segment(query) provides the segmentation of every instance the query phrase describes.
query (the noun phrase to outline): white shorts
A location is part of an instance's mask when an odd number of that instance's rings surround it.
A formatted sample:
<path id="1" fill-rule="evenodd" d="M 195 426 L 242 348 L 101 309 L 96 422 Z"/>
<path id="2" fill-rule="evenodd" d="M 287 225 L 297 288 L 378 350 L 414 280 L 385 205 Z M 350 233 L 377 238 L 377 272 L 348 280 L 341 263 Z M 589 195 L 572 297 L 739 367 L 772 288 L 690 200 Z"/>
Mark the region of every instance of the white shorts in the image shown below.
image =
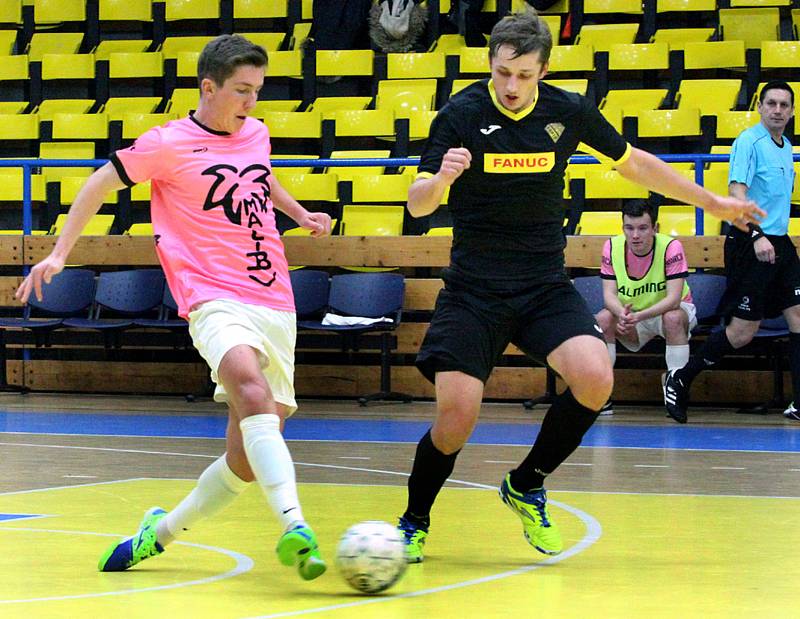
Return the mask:
<path id="1" fill-rule="evenodd" d="M 228 402 L 228 396 L 218 377 L 219 366 L 226 353 L 237 345 L 246 345 L 256 350 L 262 370 L 275 400 L 289 409 L 287 414 L 292 414 L 297 408 L 294 389 L 294 357 L 296 337 L 296 316 L 294 312 L 281 311 L 228 299 L 220 299 L 204 303 L 189 313 L 189 329 L 194 345 L 211 369 L 211 378 L 216 385 L 214 400 L 220 402 Z"/>
<path id="2" fill-rule="evenodd" d="M 618 341 L 627 349 L 633 352 L 640 350 L 643 347 L 652 339 L 657 336 L 664 338 L 662 314 L 639 322 L 635 325 L 638 337 L 638 344 L 624 339 L 617 336 Z M 697 326 L 696 312 L 696 308 L 694 304 L 686 302 L 681 302 L 680 307 L 687 315 L 688 319 L 689 333 L 689 339 L 691 336 L 691 330 Z"/>

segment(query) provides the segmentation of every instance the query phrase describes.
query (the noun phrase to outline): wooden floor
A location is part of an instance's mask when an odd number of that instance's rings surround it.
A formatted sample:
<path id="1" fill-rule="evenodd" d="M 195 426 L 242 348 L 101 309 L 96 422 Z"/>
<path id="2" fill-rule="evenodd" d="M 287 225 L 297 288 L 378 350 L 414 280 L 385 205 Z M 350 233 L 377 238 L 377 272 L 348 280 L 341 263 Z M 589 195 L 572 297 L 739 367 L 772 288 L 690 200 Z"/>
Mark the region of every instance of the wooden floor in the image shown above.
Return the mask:
<path id="1" fill-rule="evenodd" d="M 224 409 L 209 401 L 188 404 L 177 398 L 2 394 L 0 398 L 0 545 L 0 618 L 22 618 L 95 616 L 225 618 L 306 616 L 333 617 L 622 617 L 799 617 L 800 598 L 794 574 L 800 539 L 800 426 L 778 415 L 746 416 L 719 409 L 692 409 L 689 426 L 675 425 L 657 408 L 621 407 L 613 418 L 599 420 L 583 446 L 547 481 L 554 515 L 565 534 L 566 552 L 547 559 L 525 544 L 518 519 L 497 499 L 496 488 L 506 471 L 524 457 L 545 409 L 527 413 L 517 404 L 485 404 L 481 423 L 435 507 L 425 564 L 410 566 L 402 581 L 385 595 L 370 598 L 350 591 L 334 570 L 310 584 L 277 563 L 272 550 L 279 532 L 257 488 L 251 488 L 226 511 L 190 532 L 164 554 L 122 574 L 97 573 L 96 560 L 111 540 L 134 532 L 143 511 L 154 504 L 170 509 L 191 489 L 198 474 L 223 451 Z M 324 555 L 332 561 L 338 536 L 353 522 L 369 519 L 395 520 L 405 505 L 405 485 L 416 443 L 435 410 L 430 402 L 360 408 L 350 401 L 305 401 L 287 428 L 305 514 L 317 531 Z"/>

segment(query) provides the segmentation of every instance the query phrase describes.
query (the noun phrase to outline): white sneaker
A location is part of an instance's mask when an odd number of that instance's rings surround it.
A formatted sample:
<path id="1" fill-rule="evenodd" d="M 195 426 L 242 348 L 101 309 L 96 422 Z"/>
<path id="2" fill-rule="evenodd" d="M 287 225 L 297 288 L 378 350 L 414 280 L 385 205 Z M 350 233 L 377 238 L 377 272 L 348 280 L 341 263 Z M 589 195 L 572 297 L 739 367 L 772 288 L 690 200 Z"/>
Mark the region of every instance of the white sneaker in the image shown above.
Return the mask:
<path id="1" fill-rule="evenodd" d="M 599 416 L 610 416 L 614 414 L 613 405 L 613 401 L 609 399 L 602 407 L 599 412 Z"/>
<path id="2" fill-rule="evenodd" d="M 800 421 L 800 411 L 794 406 L 794 402 L 791 402 L 783 414 L 786 418 L 794 420 Z"/>

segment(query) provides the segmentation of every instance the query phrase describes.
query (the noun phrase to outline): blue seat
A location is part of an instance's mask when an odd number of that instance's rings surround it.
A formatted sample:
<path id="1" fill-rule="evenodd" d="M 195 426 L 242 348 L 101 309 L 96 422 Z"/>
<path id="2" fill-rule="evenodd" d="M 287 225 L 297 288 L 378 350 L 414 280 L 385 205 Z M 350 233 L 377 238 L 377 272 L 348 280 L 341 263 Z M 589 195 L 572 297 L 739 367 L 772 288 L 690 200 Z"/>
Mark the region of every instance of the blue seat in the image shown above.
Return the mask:
<path id="1" fill-rule="evenodd" d="M 189 322 L 178 316 L 178 307 L 169 287 L 166 283 L 163 287 L 163 294 L 157 318 L 136 318 L 133 320 L 134 326 L 139 327 L 155 329 L 164 329 L 176 333 L 180 333 L 186 335 L 185 347 L 191 342 L 188 336 Z"/>
<path id="2" fill-rule="evenodd" d="M 355 351 L 370 347 L 370 341 L 363 336 L 373 333 L 379 334 L 378 341 L 381 357 L 380 391 L 358 398 L 362 407 L 371 401 L 386 400 L 410 402 L 412 396 L 391 391 L 391 352 L 397 345 L 397 338 L 393 333 L 401 322 L 405 285 L 404 276 L 394 273 L 354 273 L 334 276 L 331 280 L 327 304 L 329 313 L 345 317 L 386 318 L 390 320 L 366 325 L 360 324 L 344 325 L 324 324 L 319 320 L 298 320 L 298 329 L 302 331 L 322 331 L 338 333 L 343 337 L 343 350 Z"/>
<path id="3" fill-rule="evenodd" d="M 124 330 L 135 326 L 135 320 L 149 316 L 157 317 L 164 293 L 165 280 L 163 272 L 159 269 L 141 269 L 102 273 L 98 279 L 93 306 L 88 318 L 69 318 L 64 320 L 63 326 L 71 328 L 96 330 L 104 333 L 106 347 L 119 347 L 121 343 L 119 335 Z"/>
<path id="4" fill-rule="evenodd" d="M 310 320 L 321 318 L 327 308 L 330 288 L 330 276 L 324 271 L 303 269 L 291 271 L 290 275 L 296 311 L 298 320 Z"/>
<path id="5" fill-rule="evenodd" d="M 726 288 L 726 277 L 722 275 L 703 273 L 693 273 L 688 276 L 687 281 L 691 291 L 693 302 L 696 308 L 697 325 L 693 331 L 694 334 L 707 333 L 720 323 L 721 317 L 718 307 Z"/>
<path id="6" fill-rule="evenodd" d="M 5 331 L 9 329 L 23 329 L 33 333 L 36 347 L 49 346 L 52 331 L 63 326 L 63 319 L 88 313 L 93 301 L 95 289 L 95 275 L 93 271 L 84 269 L 66 269 L 54 277 L 49 284 L 44 283 L 42 289 L 42 300 L 38 301 L 33 294 L 23 308 L 21 316 L 0 318 L 0 388 L 8 388 L 7 377 L 7 354 L 5 336 Z"/>

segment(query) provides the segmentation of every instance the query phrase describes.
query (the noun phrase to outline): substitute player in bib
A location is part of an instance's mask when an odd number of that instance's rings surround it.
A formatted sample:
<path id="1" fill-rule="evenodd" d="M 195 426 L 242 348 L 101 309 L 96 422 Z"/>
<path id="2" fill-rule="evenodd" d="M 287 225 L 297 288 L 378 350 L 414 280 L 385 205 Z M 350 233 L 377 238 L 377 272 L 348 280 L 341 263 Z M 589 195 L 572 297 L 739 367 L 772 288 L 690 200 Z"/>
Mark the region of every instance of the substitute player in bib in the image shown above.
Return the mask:
<path id="1" fill-rule="evenodd" d="M 275 207 L 318 236 L 330 233 L 330 216 L 306 211 L 280 185 L 271 171 L 269 130 L 260 122 L 248 116 L 263 84 L 267 57 L 264 49 L 239 36 L 223 35 L 208 43 L 198 59 L 200 102 L 194 115 L 148 130 L 129 148 L 114 153 L 109 162 L 90 177 L 72 204 L 66 225 L 51 255 L 33 267 L 16 294 L 24 302 L 32 293 L 41 298 L 43 284 L 60 272 L 85 223 L 97 212 L 107 193 L 148 180 L 152 180 L 152 217 L 157 252 L 181 316 L 188 318 L 193 342 L 210 367 L 216 386 L 215 400 L 227 402 L 229 411 L 225 453 L 202 473 L 194 490 L 168 513 L 158 507 L 147 511 L 137 534 L 111 546 L 100 559 L 100 571 L 121 571 L 163 551 L 175 538 L 232 502 L 255 479 L 285 531 L 277 543 L 277 556 L 283 564 L 296 566 L 303 579 L 314 579 L 326 570 L 312 529 L 306 524 L 298 499 L 292 459 L 281 434 L 283 424 L 296 408 L 293 385 L 295 326 L 293 296 L 285 257 L 275 224 Z"/>
<path id="2" fill-rule="evenodd" d="M 726 355 L 748 344 L 758 330 L 762 319 L 783 314 L 789 327 L 789 353 L 794 401 L 783 413 L 789 419 L 800 420 L 800 415 L 795 405 L 800 397 L 800 260 L 788 232 L 793 185 L 795 180 L 792 145 L 783 133 L 794 112 L 794 93 L 786 82 L 775 81 L 765 84 L 759 95 L 758 109 L 761 119 L 758 124 L 742 132 L 734 142 L 731 152 L 729 176 L 729 192 L 732 196 L 753 199 L 768 214 L 759 227 L 754 224 L 748 232 L 731 229 L 725 240 L 725 264 L 727 285 L 721 304 L 722 312 L 731 319 L 726 328 L 711 334 L 703 345 L 684 367 L 668 373 L 664 388 L 664 401 L 667 413 L 679 423 L 686 423 L 690 387 L 693 380 L 703 369 L 713 366 Z"/>
<path id="3" fill-rule="evenodd" d="M 656 232 L 656 216 L 654 207 L 646 201 L 634 201 L 626 204 L 622 210 L 623 233 L 606 241 L 602 252 L 600 273 L 605 307 L 595 317 L 603 332 L 612 366 L 615 362 L 617 340 L 628 350 L 638 351 L 656 336 L 666 339 L 665 359 L 668 371 L 683 367 L 689 359 L 689 333 L 696 325 L 696 311 L 686 279 L 688 275 L 688 266 L 682 244 L 679 240 Z M 600 415 L 613 415 L 613 405 L 610 399 L 600 411 Z"/>
<path id="4" fill-rule="evenodd" d="M 478 418 L 485 382 L 510 341 L 536 360 L 546 361 L 565 381 L 569 388 L 554 400 L 528 457 L 502 480 L 500 497 L 522 519 L 525 535 L 531 545 L 549 555 L 562 551 L 561 535 L 548 512 L 543 480 L 576 449 L 612 391 L 612 369 L 600 328 L 565 274 L 562 193 L 565 167 L 581 141 L 600 152 L 627 178 L 656 191 L 734 219 L 743 226 L 760 212 L 751 202 L 715 195 L 687 180 L 653 156 L 630 146 L 587 99 L 540 81 L 546 75 L 552 42 L 549 28 L 532 12 L 504 17 L 492 30 L 489 46 L 491 77 L 472 84 L 451 98 L 434 119 L 420 162 L 419 174 L 409 190 L 408 210 L 416 218 L 436 211 L 447 187 L 454 232 L 450 266 L 442 272 L 445 285 L 437 300 L 434 314 L 416 362 L 423 375 L 435 383 L 438 413 L 430 431 L 420 440 L 410 478 L 407 508 L 398 524 L 406 540 L 409 561 L 420 562 L 429 528 L 431 507 Z"/>

